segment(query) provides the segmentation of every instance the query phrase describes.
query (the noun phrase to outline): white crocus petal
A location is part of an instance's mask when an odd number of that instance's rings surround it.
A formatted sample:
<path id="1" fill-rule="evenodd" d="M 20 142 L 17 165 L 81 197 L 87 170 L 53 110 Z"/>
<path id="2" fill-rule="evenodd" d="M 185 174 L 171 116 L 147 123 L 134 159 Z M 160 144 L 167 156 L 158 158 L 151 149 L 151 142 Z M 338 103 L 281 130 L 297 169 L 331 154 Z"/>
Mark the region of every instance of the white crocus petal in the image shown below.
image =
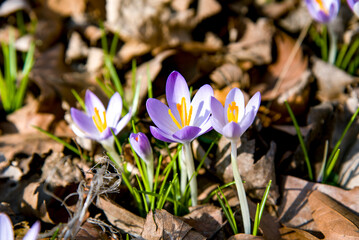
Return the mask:
<path id="1" fill-rule="evenodd" d="M 225 112 L 224 116 L 227 123 L 228 122 L 228 118 L 227 113 L 229 105 L 230 104 L 232 104 L 232 102 L 236 102 L 235 103 L 238 107 L 238 121 L 239 121 L 243 118 L 244 114 L 244 97 L 242 92 L 237 88 L 233 88 L 228 94 L 226 98 L 225 105 L 225 109 L 224 107 Z"/>
<path id="2" fill-rule="evenodd" d="M 179 114 L 177 108 L 177 104 L 181 104 L 183 96 L 185 99 L 187 112 L 189 111 L 190 105 L 190 95 L 187 83 L 183 76 L 179 73 L 175 71 L 169 75 L 169 76 L 166 83 L 166 98 L 168 105 L 176 119 L 178 120 L 180 119 Z"/>
<path id="3" fill-rule="evenodd" d="M 356 2 L 353 7 L 353 11 L 358 18 L 359 16 L 359 2 Z"/>
<path id="4" fill-rule="evenodd" d="M 38 235 L 40 231 L 40 222 L 38 221 L 33 224 L 33 225 L 26 234 L 24 238 L 22 239 L 25 240 L 36 240 Z"/>
<path id="5" fill-rule="evenodd" d="M 93 116 L 95 114 L 94 110 L 96 107 L 100 114 L 101 117 L 102 115 L 102 114 L 105 110 L 105 108 L 103 104 L 100 100 L 94 93 L 89 90 L 87 90 L 85 96 L 85 102 L 87 113 L 89 116 Z"/>
<path id="6" fill-rule="evenodd" d="M 0 240 L 13 240 L 14 238 L 14 236 L 12 224 L 10 219 L 6 214 L 2 213 L 0 213 Z"/>
<path id="7" fill-rule="evenodd" d="M 106 113 L 106 118 L 108 127 L 115 127 L 119 120 L 121 116 L 123 103 L 122 104 L 122 99 L 119 93 L 117 91 L 111 98 L 109 101 Z"/>
<path id="8" fill-rule="evenodd" d="M 189 125 L 194 126 L 199 126 L 204 123 L 205 120 L 207 119 L 211 112 L 210 109 L 210 99 L 213 95 L 213 90 L 211 86 L 207 84 L 206 84 L 199 89 L 195 95 L 191 103 L 192 108 L 192 114 L 191 118 L 190 123 Z"/>

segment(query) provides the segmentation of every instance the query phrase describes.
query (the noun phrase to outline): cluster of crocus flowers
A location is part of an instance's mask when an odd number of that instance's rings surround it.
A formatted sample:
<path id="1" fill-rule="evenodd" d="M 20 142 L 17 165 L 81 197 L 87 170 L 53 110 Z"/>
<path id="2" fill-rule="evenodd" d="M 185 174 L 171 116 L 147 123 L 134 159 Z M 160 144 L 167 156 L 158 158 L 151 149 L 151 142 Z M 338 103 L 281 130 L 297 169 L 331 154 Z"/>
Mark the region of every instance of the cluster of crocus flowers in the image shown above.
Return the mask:
<path id="1" fill-rule="evenodd" d="M 85 102 L 86 112 L 81 111 L 71 107 L 71 114 L 74 124 L 72 128 L 76 135 L 94 140 L 100 143 L 110 154 L 116 162 L 117 167 L 121 168 L 121 162 L 117 156 L 117 153 L 114 147 L 114 139 L 113 134 L 117 135 L 127 124 L 131 118 L 131 110 L 121 120 L 122 107 L 123 105 L 121 95 L 117 92 L 111 97 L 106 110 L 103 104 L 96 95 L 89 90 L 87 90 L 85 96 Z"/>
<path id="2" fill-rule="evenodd" d="M 0 240 L 14 240 L 14 236 L 13 227 L 10 219 L 6 214 L 2 213 L 0 213 Z M 33 224 L 33 225 L 24 237 L 23 240 L 33 240 L 37 239 L 37 237 L 40 231 L 40 222 L 38 221 Z"/>
<path id="3" fill-rule="evenodd" d="M 340 5 L 340 1 L 338 0 L 306 0 L 305 3 L 306 1 L 307 8 L 312 17 L 318 22 L 325 23 L 327 23 L 331 21 L 337 16 L 339 9 Z"/>
<path id="4" fill-rule="evenodd" d="M 239 198 L 245 233 L 249 235 L 251 231 L 249 210 L 245 192 L 242 180 L 239 173 L 239 169 L 237 163 L 237 142 L 245 131 L 246 131 L 253 122 L 260 106 L 261 96 L 259 92 L 253 95 L 245 107 L 245 103 L 243 93 L 238 88 L 234 88 L 227 95 L 224 107 L 216 98 L 212 97 L 211 100 L 211 106 L 212 116 L 211 120 L 213 128 L 218 132 L 231 141 L 231 159 L 233 174 Z"/>
<path id="5" fill-rule="evenodd" d="M 150 189 L 152 192 L 153 188 L 153 184 L 154 168 L 154 163 L 153 152 L 149 141 L 147 137 L 144 133 L 140 132 L 138 133 L 131 133 L 129 139 L 131 145 L 134 150 L 137 154 L 146 164 L 147 168 L 147 172 L 148 182 L 150 186 Z"/>
<path id="6" fill-rule="evenodd" d="M 158 139 L 167 142 L 175 142 L 182 143 L 183 156 L 181 160 L 181 180 L 185 179 L 187 174 L 188 181 L 190 180 L 191 197 L 193 206 L 197 205 L 197 184 L 193 159 L 190 143 L 196 138 L 212 129 L 210 118 L 210 99 L 213 94 L 213 89 L 208 85 L 202 86 L 197 92 L 191 101 L 189 89 L 186 81 L 180 73 L 174 71 L 169 76 L 166 83 L 166 98 L 168 106 L 156 99 L 152 98 L 148 99 L 146 103 L 147 112 L 156 126 L 151 126 L 150 130 L 153 136 Z M 181 183 L 181 191 L 184 192 L 183 185 Z"/>

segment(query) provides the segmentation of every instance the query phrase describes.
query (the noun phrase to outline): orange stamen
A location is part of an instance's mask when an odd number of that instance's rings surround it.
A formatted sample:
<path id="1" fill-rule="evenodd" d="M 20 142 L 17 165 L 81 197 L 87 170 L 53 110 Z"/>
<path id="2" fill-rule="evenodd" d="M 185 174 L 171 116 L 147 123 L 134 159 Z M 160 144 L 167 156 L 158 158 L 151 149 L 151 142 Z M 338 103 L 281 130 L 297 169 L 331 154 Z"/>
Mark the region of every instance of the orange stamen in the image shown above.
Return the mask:
<path id="1" fill-rule="evenodd" d="M 176 106 L 180 116 L 181 124 L 177 121 L 177 120 L 173 115 L 170 109 L 169 108 L 168 112 L 171 117 L 173 121 L 179 129 L 181 129 L 186 126 L 189 126 L 192 114 L 192 110 L 193 108 L 194 107 L 190 106 L 189 112 L 187 112 L 186 99 L 183 97 L 182 96 L 181 103 L 177 103 Z"/>
<path id="2" fill-rule="evenodd" d="M 103 111 L 103 117 L 104 121 L 103 122 L 99 114 L 99 111 L 95 106 L 94 110 L 95 114 L 92 117 L 93 120 L 96 127 L 101 133 L 107 128 L 106 113 L 107 112 Z"/>
<path id="3" fill-rule="evenodd" d="M 315 0 L 319 6 L 319 7 L 324 13 L 328 15 L 329 13 L 328 9 L 326 7 L 323 2 L 323 0 Z"/>
<path id="4" fill-rule="evenodd" d="M 239 109 L 235 102 L 233 101 L 232 103 L 228 105 L 227 114 L 227 116 L 228 122 L 235 121 L 233 122 L 238 122 L 238 113 L 239 113 L 238 111 Z"/>

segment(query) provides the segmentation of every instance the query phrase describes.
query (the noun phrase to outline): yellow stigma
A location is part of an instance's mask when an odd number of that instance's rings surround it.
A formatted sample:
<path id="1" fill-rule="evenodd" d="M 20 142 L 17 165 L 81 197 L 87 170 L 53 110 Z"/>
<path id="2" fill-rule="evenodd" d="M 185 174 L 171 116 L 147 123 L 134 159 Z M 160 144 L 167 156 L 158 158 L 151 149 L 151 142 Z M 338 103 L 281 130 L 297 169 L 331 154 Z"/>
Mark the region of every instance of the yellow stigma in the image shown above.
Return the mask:
<path id="1" fill-rule="evenodd" d="M 227 116 L 228 122 L 232 122 L 233 121 L 237 123 L 238 121 L 238 109 L 239 109 L 235 102 L 233 101 L 232 103 L 228 105 L 227 114 Z"/>
<path id="2" fill-rule="evenodd" d="M 173 121 L 179 129 L 181 129 L 186 126 L 189 126 L 192 114 L 192 107 L 191 105 L 188 114 L 187 111 L 186 101 L 184 97 L 182 97 L 181 102 L 182 103 L 177 103 L 176 106 L 180 116 L 181 122 L 181 124 L 179 123 L 172 113 L 170 109 L 169 108 L 168 112 L 171 117 Z"/>
<path id="3" fill-rule="evenodd" d="M 319 6 L 320 10 L 322 10 L 327 16 L 329 13 L 329 12 L 325 5 L 324 6 L 323 0 L 315 0 Z"/>
<path id="4" fill-rule="evenodd" d="M 103 117 L 104 121 L 102 123 L 102 120 L 99 114 L 99 111 L 95 106 L 94 110 L 95 114 L 92 117 L 93 120 L 95 125 L 100 132 L 102 133 L 107 127 L 106 117 L 106 113 L 107 112 L 103 111 Z"/>

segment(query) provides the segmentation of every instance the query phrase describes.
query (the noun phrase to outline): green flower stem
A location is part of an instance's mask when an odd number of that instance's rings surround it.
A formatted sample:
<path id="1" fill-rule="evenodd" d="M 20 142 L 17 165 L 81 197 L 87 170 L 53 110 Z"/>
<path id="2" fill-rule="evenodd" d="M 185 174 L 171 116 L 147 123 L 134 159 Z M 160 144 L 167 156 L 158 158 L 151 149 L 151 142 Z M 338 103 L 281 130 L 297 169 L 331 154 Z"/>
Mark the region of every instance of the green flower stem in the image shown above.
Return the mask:
<path id="1" fill-rule="evenodd" d="M 192 154 L 191 149 L 190 142 L 187 142 L 183 144 L 183 149 L 182 147 L 183 154 L 185 157 L 185 159 L 184 159 L 187 170 L 187 175 L 188 179 L 191 179 L 190 184 L 189 182 L 191 193 L 192 206 L 197 206 L 197 194 L 198 196 L 197 189 L 197 179 L 196 179 L 194 163 Z"/>
<path id="2" fill-rule="evenodd" d="M 244 226 L 245 234 L 251 234 L 251 225 L 249 211 L 246 195 L 242 180 L 239 173 L 239 169 L 237 163 L 237 146 L 236 141 L 232 140 L 231 143 L 231 159 L 233 174 L 238 194 L 240 205 L 243 222 Z"/>

